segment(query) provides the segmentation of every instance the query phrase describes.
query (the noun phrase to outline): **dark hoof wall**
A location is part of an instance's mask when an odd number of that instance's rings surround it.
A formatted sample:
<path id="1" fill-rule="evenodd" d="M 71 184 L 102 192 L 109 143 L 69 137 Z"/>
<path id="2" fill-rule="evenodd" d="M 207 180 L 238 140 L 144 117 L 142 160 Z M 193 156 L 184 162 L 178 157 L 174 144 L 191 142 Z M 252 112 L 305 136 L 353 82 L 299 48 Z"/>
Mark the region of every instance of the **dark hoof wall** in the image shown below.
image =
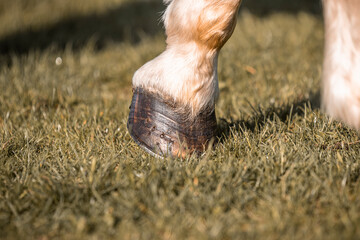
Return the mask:
<path id="1" fill-rule="evenodd" d="M 173 101 L 166 100 L 157 94 L 145 90 L 137 87 L 134 91 L 132 102 L 130 108 L 130 112 L 127 126 L 131 136 L 137 144 L 151 154 L 158 156 L 162 156 L 183 157 L 187 154 L 195 153 L 200 154 L 205 151 L 212 139 L 215 139 L 217 126 L 215 113 L 214 109 L 203 111 L 193 120 L 188 119 L 189 114 L 181 112 Z"/>

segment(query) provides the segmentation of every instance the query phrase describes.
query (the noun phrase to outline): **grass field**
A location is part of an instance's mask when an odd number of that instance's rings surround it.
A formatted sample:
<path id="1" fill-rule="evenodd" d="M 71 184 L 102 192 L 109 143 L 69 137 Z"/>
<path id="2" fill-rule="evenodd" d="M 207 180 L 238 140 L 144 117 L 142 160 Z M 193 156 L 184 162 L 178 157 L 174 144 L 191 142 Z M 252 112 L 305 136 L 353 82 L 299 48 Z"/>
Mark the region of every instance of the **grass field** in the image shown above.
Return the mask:
<path id="1" fill-rule="evenodd" d="M 185 159 L 157 159 L 144 152 L 133 142 L 126 129 L 126 124 L 131 96 L 131 78 L 137 68 L 160 53 L 165 47 L 163 29 L 158 20 L 163 7 L 160 1 L 110 0 L 1 0 L 0 8 L 0 239 L 282 239 L 360 239 L 360 142 L 359 133 L 324 115 L 319 108 L 319 97 L 323 43 L 323 26 L 320 3 L 313 1 L 260 0 L 246 1 L 240 12 L 238 24 L 233 36 L 222 51 L 219 60 L 220 97 L 217 106 L 218 125 L 221 132 L 220 143 L 201 157 L 190 156 Z"/>

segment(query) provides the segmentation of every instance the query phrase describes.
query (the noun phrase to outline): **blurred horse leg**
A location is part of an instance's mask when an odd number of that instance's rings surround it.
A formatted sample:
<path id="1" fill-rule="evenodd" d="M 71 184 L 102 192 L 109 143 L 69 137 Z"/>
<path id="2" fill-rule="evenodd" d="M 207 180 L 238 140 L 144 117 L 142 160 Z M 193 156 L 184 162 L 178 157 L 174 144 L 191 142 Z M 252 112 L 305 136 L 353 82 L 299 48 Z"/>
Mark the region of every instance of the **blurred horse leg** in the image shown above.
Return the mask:
<path id="1" fill-rule="evenodd" d="M 323 0 L 325 25 L 325 52 L 323 66 L 322 95 L 322 107 L 328 114 L 336 119 L 340 120 L 352 127 L 360 129 L 360 0 Z"/>

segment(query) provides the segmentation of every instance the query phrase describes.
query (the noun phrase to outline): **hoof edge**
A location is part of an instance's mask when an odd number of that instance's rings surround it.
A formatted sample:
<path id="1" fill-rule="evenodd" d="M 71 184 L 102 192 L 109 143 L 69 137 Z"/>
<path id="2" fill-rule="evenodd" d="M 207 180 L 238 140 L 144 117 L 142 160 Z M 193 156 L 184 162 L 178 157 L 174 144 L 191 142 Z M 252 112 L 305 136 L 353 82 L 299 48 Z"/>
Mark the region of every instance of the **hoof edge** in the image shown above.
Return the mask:
<path id="1" fill-rule="evenodd" d="M 188 154 L 194 153 L 199 154 L 203 153 L 215 137 L 217 128 L 215 112 L 214 109 L 207 109 L 199 113 L 193 120 L 189 119 L 189 112 L 185 111 L 177 104 L 170 100 L 166 100 L 158 94 L 150 92 L 141 88 L 134 89 L 127 126 L 131 136 L 137 144 L 150 154 L 162 157 L 168 156 L 175 157 L 184 157 Z"/>

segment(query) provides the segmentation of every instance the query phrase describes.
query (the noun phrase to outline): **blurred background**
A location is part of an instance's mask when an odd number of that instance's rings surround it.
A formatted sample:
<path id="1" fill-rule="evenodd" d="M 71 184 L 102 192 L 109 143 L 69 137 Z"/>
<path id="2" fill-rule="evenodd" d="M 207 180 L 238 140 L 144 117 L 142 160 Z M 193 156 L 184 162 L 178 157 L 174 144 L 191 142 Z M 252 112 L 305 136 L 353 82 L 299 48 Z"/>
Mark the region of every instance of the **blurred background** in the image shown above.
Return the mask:
<path id="1" fill-rule="evenodd" d="M 163 33 L 161 24 L 159 20 L 162 12 L 165 8 L 161 0 L 79 0 L 75 1 L 69 0 L 1 0 L 0 5 L 0 54 L 5 55 L 14 54 L 25 54 L 32 50 L 41 50 L 51 47 L 65 48 L 70 45 L 74 50 L 83 46 L 89 41 L 93 41 L 99 50 L 108 44 L 126 42 L 136 43 L 146 36 L 152 36 Z M 321 6 L 320 1 L 308 0 L 244 0 L 240 11 L 247 11 L 260 17 L 265 17 L 270 14 L 278 12 L 283 12 L 294 14 L 301 12 L 306 12 L 317 16 L 321 16 Z"/>

